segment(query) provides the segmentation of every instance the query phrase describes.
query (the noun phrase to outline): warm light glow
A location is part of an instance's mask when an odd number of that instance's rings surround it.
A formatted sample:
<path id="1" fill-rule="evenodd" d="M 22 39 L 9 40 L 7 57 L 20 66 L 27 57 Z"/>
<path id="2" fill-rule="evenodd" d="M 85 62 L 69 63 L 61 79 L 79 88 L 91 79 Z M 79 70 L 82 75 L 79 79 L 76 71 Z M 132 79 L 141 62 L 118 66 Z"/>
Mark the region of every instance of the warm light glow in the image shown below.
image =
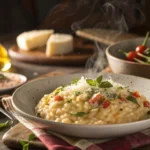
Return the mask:
<path id="1" fill-rule="evenodd" d="M 0 70 L 2 71 L 6 71 L 10 69 L 11 67 L 11 61 L 8 55 L 8 53 L 4 46 L 0 44 Z"/>
<path id="2" fill-rule="evenodd" d="M 11 63 L 9 62 L 6 64 L 5 65 L 1 70 L 2 71 L 6 71 L 10 69 L 11 67 Z"/>

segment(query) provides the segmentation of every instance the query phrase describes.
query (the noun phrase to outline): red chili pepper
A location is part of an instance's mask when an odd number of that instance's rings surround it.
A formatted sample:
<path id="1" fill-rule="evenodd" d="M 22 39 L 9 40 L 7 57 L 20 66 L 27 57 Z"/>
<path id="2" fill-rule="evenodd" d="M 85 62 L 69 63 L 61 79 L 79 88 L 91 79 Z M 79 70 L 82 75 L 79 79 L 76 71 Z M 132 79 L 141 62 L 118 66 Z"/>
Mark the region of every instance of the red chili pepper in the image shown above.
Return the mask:
<path id="1" fill-rule="evenodd" d="M 144 107 L 146 107 L 150 108 L 150 103 L 148 101 L 144 101 L 143 103 Z"/>
<path id="2" fill-rule="evenodd" d="M 54 98 L 55 101 L 62 101 L 63 99 L 63 97 L 58 95 L 57 94 Z"/>
<path id="3" fill-rule="evenodd" d="M 139 93 L 140 92 L 136 91 L 132 94 L 137 98 L 140 97 Z"/>
<path id="4" fill-rule="evenodd" d="M 103 108 L 107 108 L 110 104 L 110 101 L 108 100 L 104 100 L 102 104 Z"/>
<path id="5" fill-rule="evenodd" d="M 147 32 L 146 36 L 142 44 L 142 45 L 137 46 L 136 49 L 137 54 L 138 53 L 142 53 L 142 55 L 147 48 L 146 45 L 148 40 L 149 34 L 149 32 Z"/>
<path id="6" fill-rule="evenodd" d="M 126 99 L 121 97 L 120 99 L 121 101 L 126 102 L 127 100 Z"/>

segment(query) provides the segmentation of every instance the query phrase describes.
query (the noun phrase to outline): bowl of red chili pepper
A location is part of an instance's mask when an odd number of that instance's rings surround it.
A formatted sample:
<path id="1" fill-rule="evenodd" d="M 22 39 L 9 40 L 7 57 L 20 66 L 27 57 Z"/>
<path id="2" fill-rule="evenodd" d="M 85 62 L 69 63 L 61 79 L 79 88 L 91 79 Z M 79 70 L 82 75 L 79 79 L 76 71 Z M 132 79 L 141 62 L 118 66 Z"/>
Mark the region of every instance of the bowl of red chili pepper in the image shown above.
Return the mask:
<path id="1" fill-rule="evenodd" d="M 121 74 L 127 74 L 139 76 L 143 77 L 150 78 L 150 41 L 149 36 L 150 32 L 147 32 L 145 39 L 144 37 L 127 40 L 122 41 L 114 44 L 110 46 L 106 49 L 106 54 L 108 61 L 109 65 L 114 73 Z"/>

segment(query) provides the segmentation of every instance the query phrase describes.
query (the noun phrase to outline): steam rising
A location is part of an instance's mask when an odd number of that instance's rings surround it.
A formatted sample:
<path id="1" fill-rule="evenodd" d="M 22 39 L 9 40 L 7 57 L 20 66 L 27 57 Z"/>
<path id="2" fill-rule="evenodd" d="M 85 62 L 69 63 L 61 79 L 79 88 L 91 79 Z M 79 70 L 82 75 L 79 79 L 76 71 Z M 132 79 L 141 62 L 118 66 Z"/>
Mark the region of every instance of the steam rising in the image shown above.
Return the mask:
<path id="1" fill-rule="evenodd" d="M 145 16 L 143 12 L 142 11 L 142 7 L 144 4 L 144 0 L 80 0 L 72 1 L 74 0 L 70 1 L 69 1 L 67 6 L 61 7 L 57 6 L 53 9 L 55 9 L 55 13 L 54 14 L 58 12 L 61 13 L 61 12 L 65 12 L 66 14 L 65 18 L 68 17 L 72 17 L 79 12 L 81 12 L 81 15 L 80 19 L 72 23 L 71 28 L 74 31 L 79 30 L 85 28 L 93 28 L 110 29 L 120 31 L 119 35 L 121 32 L 127 32 L 129 29 L 142 24 L 145 20 Z M 106 46 L 102 46 L 104 45 L 95 42 L 95 54 L 87 61 L 86 68 L 88 70 L 91 72 L 96 72 L 100 71 L 106 67 L 107 63 L 105 55 L 105 50 Z M 53 22 L 55 23 L 59 20 L 63 21 L 63 18 L 58 18 Z M 114 38 L 118 36 L 118 35 L 114 35 L 113 31 L 112 33 Z M 86 14 L 82 14 L 82 13 L 86 12 Z M 81 10 L 83 9 L 84 11 Z"/>
<path id="2" fill-rule="evenodd" d="M 95 11 L 99 10 L 99 12 L 101 15 L 98 22 L 95 22 L 97 23 L 93 25 L 93 28 L 103 28 L 108 29 L 117 30 L 121 32 L 125 32 L 129 30 L 129 28 L 134 27 L 134 25 L 141 24 L 144 22 L 145 18 L 145 17 L 142 11 L 141 10 L 141 4 L 137 3 L 139 2 L 128 0 L 121 1 L 113 0 L 105 0 L 102 6 L 102 3 L 101 5 L 99 0 L 94 0 L 92 4 L 90 2 L 92 1 L 88 0 L 82 0 L 82 2 L 80 1 L 77 2 L 81 4 L 82 6 L 84 2 L 85 3 L 90 4 L 91 6 L 89 13 L 84 19 L 76 22 L 72 24 L 72 30 L 78 30 L 84 28 L 84 24 L 87 20 L 92 21 L 91 16 L 94 12 Z M 105 48 L 100 45 L 99 43 L 95 42 L 95 54 L 88 60 L 86 64 L 86 68 L 88 71 L 89 72 L 98 72 L 105 68 L 107 65 L 107 63 L 104 50 L 106 47 Z M 114 38 L 118 36 L 119 35 L 112 35 L 115 37 Z M 113 34 L 113 32 L 112 33 L 109 34 Z"/>

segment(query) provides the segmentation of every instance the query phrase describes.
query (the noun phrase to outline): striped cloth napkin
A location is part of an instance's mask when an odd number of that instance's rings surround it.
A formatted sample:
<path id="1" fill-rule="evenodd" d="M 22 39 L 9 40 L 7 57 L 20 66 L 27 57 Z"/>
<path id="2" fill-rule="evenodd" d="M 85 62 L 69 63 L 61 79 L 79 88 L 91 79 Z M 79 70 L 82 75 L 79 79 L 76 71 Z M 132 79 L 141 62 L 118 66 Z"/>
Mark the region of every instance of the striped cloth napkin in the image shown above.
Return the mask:
<path id="1" fill-rule="evenodd" d="M 46 131 L 38 128 L 33 124 L 22 117 L 15 111 L 11 103 L 11 99 L 9 96 L 8 98 L 4 98 L 3 101 L 4 107 L 10 112 L 25 126 L 29 129 L 38 137 L 48 150 L 132 150 L 130 149 L 141 147 L 145 145 L 150 144 L 150 129 L 145 130 L 141 132 L 136 133 L 122 137 L 117 138 L 113 139 L 87 139 L 72 137 L 67 136 L 54 133 L 50 131 Z"/>

